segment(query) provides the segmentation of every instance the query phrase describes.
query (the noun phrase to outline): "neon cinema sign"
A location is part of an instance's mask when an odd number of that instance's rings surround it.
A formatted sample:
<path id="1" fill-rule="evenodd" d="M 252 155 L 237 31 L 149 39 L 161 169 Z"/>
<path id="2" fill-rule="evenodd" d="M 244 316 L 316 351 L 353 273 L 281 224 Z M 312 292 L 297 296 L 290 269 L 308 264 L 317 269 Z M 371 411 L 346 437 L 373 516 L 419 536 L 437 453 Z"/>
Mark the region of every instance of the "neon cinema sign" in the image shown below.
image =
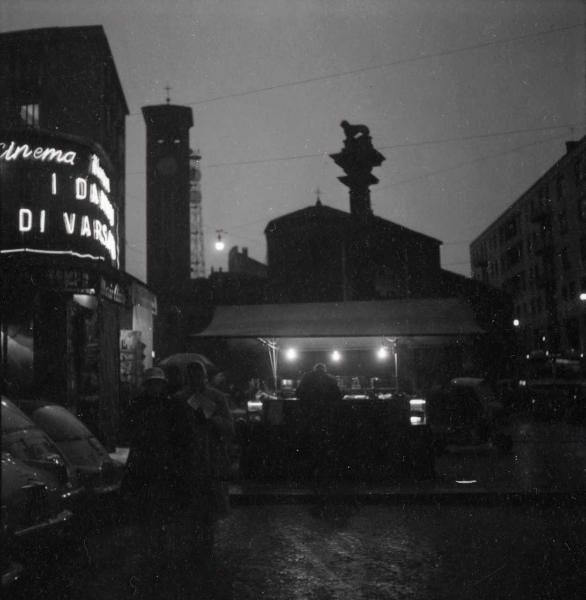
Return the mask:
<path id="1" fill-rule="evenodd" d="M 44 134 L 43 141 L 48 138 L 48 143 L 25 143 L 13 139 L 9 142 L 0 142 L 0 159 L 2 198 L 2 225 L 2 253 L 25 251 L 60 254 L 65 253 L 109 262 L 114 266 L 118 267 L 117 209 L 110 199 L 111 189 L 110 179 L 97 151 L 89 145 L 71 141 L 63 142 L 56 134 Z"/>

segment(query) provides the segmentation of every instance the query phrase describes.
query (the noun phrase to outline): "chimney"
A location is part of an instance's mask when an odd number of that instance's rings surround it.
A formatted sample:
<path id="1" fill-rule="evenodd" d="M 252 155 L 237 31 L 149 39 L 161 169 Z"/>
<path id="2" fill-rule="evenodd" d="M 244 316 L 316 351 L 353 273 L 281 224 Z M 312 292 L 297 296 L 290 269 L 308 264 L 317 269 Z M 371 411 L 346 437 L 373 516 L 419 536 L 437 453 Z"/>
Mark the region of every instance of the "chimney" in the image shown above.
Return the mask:
<path id="1" fill-rule="evenodd" d="M 247 247 L 243 247 L 242 250 L 242 255 L 246 258 L 248 258 L 248 249 Z"/>

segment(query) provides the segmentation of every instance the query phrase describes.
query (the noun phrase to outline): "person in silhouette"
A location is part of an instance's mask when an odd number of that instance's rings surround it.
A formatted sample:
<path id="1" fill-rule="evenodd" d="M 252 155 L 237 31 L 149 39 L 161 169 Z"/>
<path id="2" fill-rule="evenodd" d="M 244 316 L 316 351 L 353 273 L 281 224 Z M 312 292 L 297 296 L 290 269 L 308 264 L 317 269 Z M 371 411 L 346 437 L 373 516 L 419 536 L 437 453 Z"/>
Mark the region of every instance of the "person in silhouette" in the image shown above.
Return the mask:
<path id="1" fill-rule="evenodd" d="M 154 367 L 144 371 L 142 392 L 132 404 L 126 417 L 130 445 L 126 471 L 122 485 L 122 492 L 135 534 L 137 570 L 136 581 L 144 594 L 168 575 L 169 569 L 181 567 L 197 553 L 203 554 L 204 531 L 209 519 L 212 489 L 206 466 L 206 458 L 198 444 L 198 428 L 194 412 L 183 400 L 168 395 L 168 383 L 163 369 Z"/>
<path id="2" fill-rule="evenodd" d="M 309 464 L 315 484 L 321 487 L 326 487 L 331 484 L 337 475 L 335 458 L 337 438 L 335 424 L 342 396 L 336 381 L 327 371 L 325 364 L 317 363 L 310 372 L 304 374 L 297 389 L 296 393 L 306 426 L 306 451 L 309 458 Z"/>
<path id="3" fill-rule="evenodd" d="M 228 491 L 226 481 L 230 475 L 229 445 L 234 435 L 234 424 L 226 395 L 208 384 L 206 366 L 201 362 L 195 361 L 187 366 L 188 386 L 176 395 L 189 408 L 191 421 L 195 429 L 195 442 L 198 456 L 201 461 L 201 473 L 206 479 L 209 492 L 207 506 L 199 516 L 201 519 L 203 543 L 209 553 L 213 547 L 215 527 L 218 520 L 227 516 L 229 509 Z"/>

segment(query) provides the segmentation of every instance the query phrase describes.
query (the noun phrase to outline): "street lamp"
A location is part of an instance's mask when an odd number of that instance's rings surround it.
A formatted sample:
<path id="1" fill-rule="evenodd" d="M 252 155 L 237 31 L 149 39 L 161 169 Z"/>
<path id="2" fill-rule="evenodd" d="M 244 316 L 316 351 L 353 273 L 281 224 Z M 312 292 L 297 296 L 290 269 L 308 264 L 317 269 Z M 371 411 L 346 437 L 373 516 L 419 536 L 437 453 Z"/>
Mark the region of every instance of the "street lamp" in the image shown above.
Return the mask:
<path id="1" fill-rule="evenodd" d="M 521 344 L 520 333 L 520 321 L 518 318 L 514 318 L 512 323 L 515 330 L 514 337 L 514 345 L 515 353 L 514 358 L 515 364 L 513 365 L 516 375 L 516 379 L 519 381 L 522 369 L 521 364 L 521 357 L 524 344 Z"/>
<path id="2" fill-rule="evenodd" d="M 339 362 L 341 359 L 341 354 L 338 350 L 334 350 L 331 355 L 331 357 L 332 361 L 337 362 Z"/>
<path id="3" fill-rule="evenodd" d="M 225 247 L 225 244 L 223 240 L 222 235 L 225 231 L 221 229 L 217 230 L 216 229 L 217 237 L 217 238 L 215 242 L 215 249 L 218 251 L 223 251 Z"/>

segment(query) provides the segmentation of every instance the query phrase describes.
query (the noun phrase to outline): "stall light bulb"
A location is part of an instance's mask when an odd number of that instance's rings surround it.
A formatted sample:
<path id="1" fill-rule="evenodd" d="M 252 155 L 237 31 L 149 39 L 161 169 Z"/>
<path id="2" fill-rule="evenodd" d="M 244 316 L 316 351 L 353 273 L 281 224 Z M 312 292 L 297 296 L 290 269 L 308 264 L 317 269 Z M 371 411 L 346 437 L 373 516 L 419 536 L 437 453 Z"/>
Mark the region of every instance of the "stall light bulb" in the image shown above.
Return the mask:
<path id="1" fill-rule="evenodd" d="M 380 360 L 383 360 L 387 358 L 389 354 L 388 350 L 385 346 L 381 346 L 377 351 L 377 355 Z"/>
<path id="2" fill-rule="evenodd" d="M 298 353 L 296 349 L 294 348 L 288 348 L 285 352 L 285 356 L 287 360 L 292 361 L 296 360 L 298 357 Z"/>
<path id="3" fill-rule="evenodd" d="M 332 353 L 331 357 L 334 362 L 337 362 L 341 360 L 341 355 L 339 351 L 335 350 Z"/>

